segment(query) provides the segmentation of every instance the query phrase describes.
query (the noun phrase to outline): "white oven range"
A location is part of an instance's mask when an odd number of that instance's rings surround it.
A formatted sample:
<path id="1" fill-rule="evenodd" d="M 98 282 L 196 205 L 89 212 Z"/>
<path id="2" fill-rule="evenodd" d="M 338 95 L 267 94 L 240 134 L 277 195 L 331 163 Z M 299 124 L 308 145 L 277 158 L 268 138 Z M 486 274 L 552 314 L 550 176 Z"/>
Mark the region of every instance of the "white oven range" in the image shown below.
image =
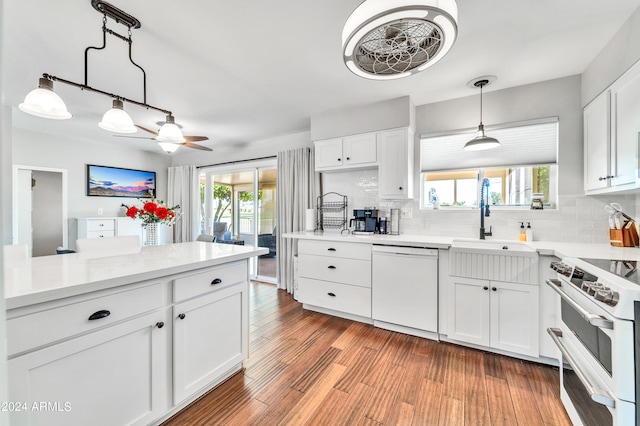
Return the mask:
<path id="1" fill-rule="evenodd" d="M 558 272 L 557 278 L 545 281 L 560 297 L 560 323 L 558 328 L 547 329 L 561 353 L 560 384 L 561 399 L 574 425 L 595 426 L 613 425 L 620 426 L 640 425 L 636 390 L 640 391 L 639 376 L 636 370 L 640 364 L 636 348 L 640 349 L 636 327 L 640 322 L 640 277 L 636 271 L 637 261 L 598 259 L 565 258 L 560 262 L 553 262 L 550 267 Z"/>

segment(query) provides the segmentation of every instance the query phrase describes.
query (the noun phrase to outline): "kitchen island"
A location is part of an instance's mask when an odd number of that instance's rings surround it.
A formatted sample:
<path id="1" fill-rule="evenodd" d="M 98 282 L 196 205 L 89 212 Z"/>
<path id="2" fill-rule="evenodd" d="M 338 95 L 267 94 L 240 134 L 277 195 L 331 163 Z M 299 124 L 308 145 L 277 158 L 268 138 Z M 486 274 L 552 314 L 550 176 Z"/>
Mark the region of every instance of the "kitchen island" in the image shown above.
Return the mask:
<path id="1" fill-rule="evenodd" d="M 79 253 L 27 259 L 7 265 L 4 272 L 7 313 L 7 334 L 11 424 L 50 425 L 137 425 L 158 424 L 239 370 L 248 356 L 248 302 L 249 258 L 267 253 L 267 249 L 199 242 L 142 247 L 139 253 L 105 257 L 90 256 Z"/>

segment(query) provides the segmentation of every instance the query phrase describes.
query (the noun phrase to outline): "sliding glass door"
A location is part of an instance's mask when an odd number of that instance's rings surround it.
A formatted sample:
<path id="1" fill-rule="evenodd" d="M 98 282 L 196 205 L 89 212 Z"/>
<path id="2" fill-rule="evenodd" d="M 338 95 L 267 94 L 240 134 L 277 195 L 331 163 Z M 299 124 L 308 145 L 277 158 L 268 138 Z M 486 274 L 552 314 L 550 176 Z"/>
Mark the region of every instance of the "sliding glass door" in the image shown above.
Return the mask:
<path id="1" fill-rule="evenodd" d="M 211 167 L 201 170 L 201 198 L 202 202 L 201 219 L 201 233 L 215 235 L 217 243 L 258 246 L 268 248 L 268 253 L 252 260 L 251 271 L 252 276 L 267 281 L 275 282 L 277 274 L 276 219 L 276 158 L 272 160 Z"/>

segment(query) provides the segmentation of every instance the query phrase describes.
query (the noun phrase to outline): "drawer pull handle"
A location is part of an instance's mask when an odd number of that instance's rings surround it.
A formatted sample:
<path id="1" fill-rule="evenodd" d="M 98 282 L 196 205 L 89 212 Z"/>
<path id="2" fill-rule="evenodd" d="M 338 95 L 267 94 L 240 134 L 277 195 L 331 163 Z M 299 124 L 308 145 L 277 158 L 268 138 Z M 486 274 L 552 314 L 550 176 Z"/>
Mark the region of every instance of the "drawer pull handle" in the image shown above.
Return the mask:
<path id="1" fill-rule="evenodd" d="M 337 250 L 334 248 L 329 248 L 326 250 L 334 252 Z"/>
<path id="2" fill-rule="evenodd" d="M 223 281 L 219 278 L 214 279 L 211 283 L 211 285 L 215 285 L 223 283 L 221 282 Z"/>
<path id="3" fill-rule="evenodd" d="M 178 315 L 178 318 L 182 320 L 187 316 L 183 313 L 182 313 Z"/>
<path id="4" fill-rule="evenodd" d="M 332 297 L 336 297 L 336 295 L 334 293 L 331 292 L 327 293 L 327 294 Z"/>
<path id="5" fill-rule="evenodd" d="M 110 311 L 106 310 L 101 310 L 92 314 L 88 319 L 89 320 L 96 320 L 104 318 L 109 316 L 110 315 Z"/>
<path id="6" fill-rule="evenodd" d="M 486 286 L 483 287 L 484 290 L 488 290 L 488 287 Z"/>
<path id="7" fill-rule="evenodd" d="M 332 265 L 328 266 L 328 269 L 336 269 L 336 267 Z"/>
<path id="8" fill-rule="evenodd" d="M 164 327 L 164 322 L 159 322 L 155 324 L 156 327 L 160 329 Z"/>

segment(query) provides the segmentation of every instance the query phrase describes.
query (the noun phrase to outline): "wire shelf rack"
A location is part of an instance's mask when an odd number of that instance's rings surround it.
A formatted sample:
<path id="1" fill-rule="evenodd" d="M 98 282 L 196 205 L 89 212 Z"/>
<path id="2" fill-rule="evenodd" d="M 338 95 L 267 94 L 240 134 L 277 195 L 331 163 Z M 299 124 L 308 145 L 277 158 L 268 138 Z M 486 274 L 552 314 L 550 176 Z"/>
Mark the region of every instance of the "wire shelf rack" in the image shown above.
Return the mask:
<path id="1" fill-rule="evenodd" d="M 348 203 L 347 196 L 332 192 L 330 192 L 317 197 L 317 216 L 316 230 L 341 230 L 341 232 L 347 230 L 347 207 Z"/>

